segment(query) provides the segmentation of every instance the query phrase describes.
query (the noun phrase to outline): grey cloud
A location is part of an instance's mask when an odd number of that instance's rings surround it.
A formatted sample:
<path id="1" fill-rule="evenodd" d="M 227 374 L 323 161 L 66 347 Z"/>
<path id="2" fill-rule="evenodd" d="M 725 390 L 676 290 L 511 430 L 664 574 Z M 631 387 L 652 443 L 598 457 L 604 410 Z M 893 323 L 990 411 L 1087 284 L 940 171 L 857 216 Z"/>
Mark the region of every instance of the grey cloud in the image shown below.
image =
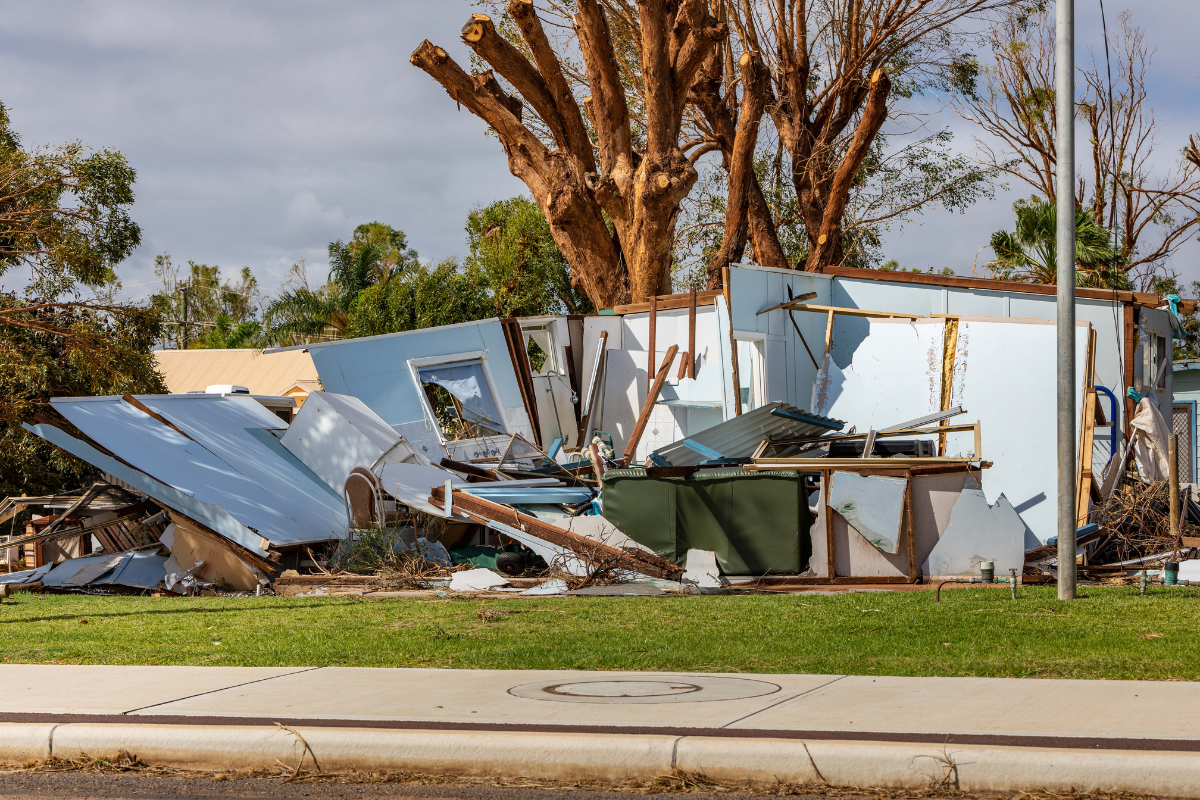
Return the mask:
<path id="1" fill-rule="evenodd" d="M 52 144 L 73 139 L 126 152 L 139 174 L 134 215 L 144 229 L 145 243 L 120 271 L 132 297 L 151 289 L 153 255 L 168 249 L 176 259 L 252 267 L 268 287 L 278 282 L 297 258 L 308 258 L 314 279 L 323 273 L 325 244 L 376 218 L 404 229 L 423 257 L 436 259 L 465 252 L 463 221 L 472 206 L 526 191 L 508 172 L 502 150 L 480 121 L 457 106 L 431 78 L 407 62 L 410 53 L 424 37 L 444 47 L 464 66 L 468 60 L 457 31 L 475 5 L 465 0 L 346 0 L 342 2 L 155 2 L 151 0 L 22 0 L 0 0 L 0 96 L 28 144 Z M 1135 11 L 1158 50 L 1155 78 L 1181 94 L 1156 88 L 1155 102 L 1164 128 L 1162 147 L 1177 151 L 1176 139 L 1199 126 L 1190 112 L 1200 98 L 1192 55 L 1196 13 L 1190 0 L 1173 0 Z M 1012 200 L 1024 190 L 969 209 L 966 215 L 935 213 L 886 237 L 887 253 L 912 266 L 953 267 L 963 273 L 992 231 L 1010 223 Z M 929 126 L 955 128 L 957 146 L 970 150 L 971 130 L 942 111 Z M 1093 27 L 1080 4 L 1080 59 Z M 1175 267 L 1191 272 L 1195 253 Z"/>

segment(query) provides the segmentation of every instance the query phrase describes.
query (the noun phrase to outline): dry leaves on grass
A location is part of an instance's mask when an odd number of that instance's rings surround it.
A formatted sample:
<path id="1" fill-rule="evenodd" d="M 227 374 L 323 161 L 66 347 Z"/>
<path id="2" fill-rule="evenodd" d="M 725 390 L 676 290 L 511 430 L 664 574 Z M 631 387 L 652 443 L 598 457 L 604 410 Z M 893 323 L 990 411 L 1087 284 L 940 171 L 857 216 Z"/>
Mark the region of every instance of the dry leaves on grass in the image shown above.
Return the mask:
<path id="1" fill-rule="evenodd" d="M 164 776 L 219 781 L 232 781 L 262 778 L 281 778 L 294 783 L 330 784 L 405 784 L 443 786 L 492 786 L 501 788 L 561 791 L 621 792 L 635 794 L 705 794 L 732 793 L 767 797 L 804 796 L 847 798 L 876 798 L 880 800 L 1002 800 L 1006 796 L 995 792 L 980 793 L 961 791 L 945 785 L 913 789 L 837 786 L 819 783 L 805 784 L 782 783 L 747 785 L 720 783 L 700 774 L 677 770 L 650 780 L 632 780 L 619 782 L 542 780 L 525 778 L 473 777 L 411 773 L 359 772 L 314 774 L 310 773 L 290 774 L 291 768 L 283 764 L 284 772 L 249 769 L 210 772 L 178 769 L 147 764 L 134 755 L 123 750 L 111 758 L 98 758 L 82 753 L 76 758 L 53 757 L 18 768 L 10 767 L 1 771 L 21 773 L 93 772 L 97 773 Z M 1148 796 L 1100 792 L 1018 792 L 1020 800 L 1147 800 Z"/>

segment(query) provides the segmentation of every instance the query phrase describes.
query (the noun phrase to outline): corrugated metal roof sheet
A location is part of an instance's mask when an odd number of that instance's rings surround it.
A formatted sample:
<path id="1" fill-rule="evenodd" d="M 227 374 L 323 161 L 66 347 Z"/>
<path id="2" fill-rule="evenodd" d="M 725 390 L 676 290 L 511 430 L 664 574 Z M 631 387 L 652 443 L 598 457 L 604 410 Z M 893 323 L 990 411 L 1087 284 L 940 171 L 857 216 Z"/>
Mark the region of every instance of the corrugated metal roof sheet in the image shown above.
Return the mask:
<path id="1" fill-rule="evenodd" d="M 299 382 L 316 382 L 310 388 L 321 388 L 317 371 L 309 354 L 303 350 L 292 350 L 269 354 L 254 349 L 190 349 L 186 350 L 161 350 L 153 352 L 158 369 L 163 376 L 171 393 L 203 392 L 211 384 L 232 384 L 246 387 L 254 395 L 280 396 Z"/>
<path id="2" fill-rule="evenodd" d="M 94 441 L 139 470 L 195 499 L 219 506 L 240 523 L 276 545 L 316 542 L 345 537 L 347 525 L 343 498 L 285 448 L 272 431 L 287 426 L 253 399 L 235 396 L 201 395 L 142 395 L 136 399 L 176 427 L 176 431 L 119 397 L 52 399 L 53 407 Z M 89 462 L 126 480 L 131 480 L 114 469 L 88 458 Z"/>
<path id="3" fill-rule="evenodd" d="M 843 427 L 845 422 L 811 413 L 782 402 L 772 402 L 695 434 L 687 438 L 726 457 L 750 457 L 763 439 L 773 437 L 811 437 L 820 436 Z M 689 466 L 701 464 L 707 458 L 679 441 L 654 451 L 675 466 Z M 775 415 L 770 413 L 776 409 L 801 417 Z"/>
<path id="4" fill-rule="evenodd" d="M 147 474 L 101 452 L 90 444 L 52 425 L 45 424 L 33 425 L 22 423 L 26 429 L 86 462 L 101 469 L 106 476 L 118 478 L 122 486 L 144 494 L 157 502 L 205 525 L 214 531 L 260 555 L 267 555 L 268 541 L 244 526 L 219 505 L 203 502 Z"/>

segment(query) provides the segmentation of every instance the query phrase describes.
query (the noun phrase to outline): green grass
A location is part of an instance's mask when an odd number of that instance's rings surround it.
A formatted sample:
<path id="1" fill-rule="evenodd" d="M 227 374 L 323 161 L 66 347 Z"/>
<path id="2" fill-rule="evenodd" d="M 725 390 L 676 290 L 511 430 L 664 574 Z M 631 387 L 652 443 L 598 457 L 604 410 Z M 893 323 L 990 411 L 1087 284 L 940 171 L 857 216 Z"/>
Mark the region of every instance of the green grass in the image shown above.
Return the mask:
<path id="1" fill-rule="evenodd" d="M 1005 588 L 944 590 L 939 604 L 930 591 L 828 595 L 793 595 L 507 599 L 150 598 L 18 595 L 0 605 L 0 657 L 7 663 L 250 665 L 315 665 L 535 669 L 559 668 L 629 670 L 1099 678 L 1200 679 L 1200 590 L 1156 588 L 1142 599 L 1135 588 L 1085 588 L 1076 602 L 1058 603 L 1051 588 L 1024 588 L 1014 602 Z M 523 612 L 481 619 L 480 609 Z"/>

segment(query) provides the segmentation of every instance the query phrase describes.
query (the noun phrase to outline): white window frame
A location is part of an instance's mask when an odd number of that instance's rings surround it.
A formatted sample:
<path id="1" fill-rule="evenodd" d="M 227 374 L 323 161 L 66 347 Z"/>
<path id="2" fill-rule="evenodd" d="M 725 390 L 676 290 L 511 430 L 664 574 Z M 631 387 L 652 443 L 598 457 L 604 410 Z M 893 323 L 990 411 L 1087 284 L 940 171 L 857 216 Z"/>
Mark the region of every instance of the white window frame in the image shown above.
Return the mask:
<path id="1" fill-rule="evenodd" d="M 762 333 L 734 330 L 735 347 L 742 341 L 749 343 L 756 349 L 756 355 L 752 358 L 757 363 L 758 369 L 751 372 L 749 407 L 741 412 L 745 413 L 766 404 L 766 357 L 765 344 L 768 339 L 777 338 Z M 740 408 L 741 403 L 740 392 L 740 385 L 735 390 L 735 401 Z M 741 377 L 742 367 L 739 353 L 739 378 Z M 758 406 L 754 405 L 755 398 L 759 400 Z"/>
<path id="2" fill-rule="evenodd" d="M 438 356 L 415 358 L 406 360 L 425 414 L 443 447 L 449 442 L 457 445 L 505 436 L 511 436 L 512 432 L 505 417 L 505 411 L 497 391 L 487 355 L 488 350 L 478 350 Z M 419 371 L 423 368 L 472 361 L 479 361 L 494 404 L 501 418 L 498 422 L 505 432 L 492 436 L 469 439 L 450 440 L 446 438 L 424 390 Z"/>

